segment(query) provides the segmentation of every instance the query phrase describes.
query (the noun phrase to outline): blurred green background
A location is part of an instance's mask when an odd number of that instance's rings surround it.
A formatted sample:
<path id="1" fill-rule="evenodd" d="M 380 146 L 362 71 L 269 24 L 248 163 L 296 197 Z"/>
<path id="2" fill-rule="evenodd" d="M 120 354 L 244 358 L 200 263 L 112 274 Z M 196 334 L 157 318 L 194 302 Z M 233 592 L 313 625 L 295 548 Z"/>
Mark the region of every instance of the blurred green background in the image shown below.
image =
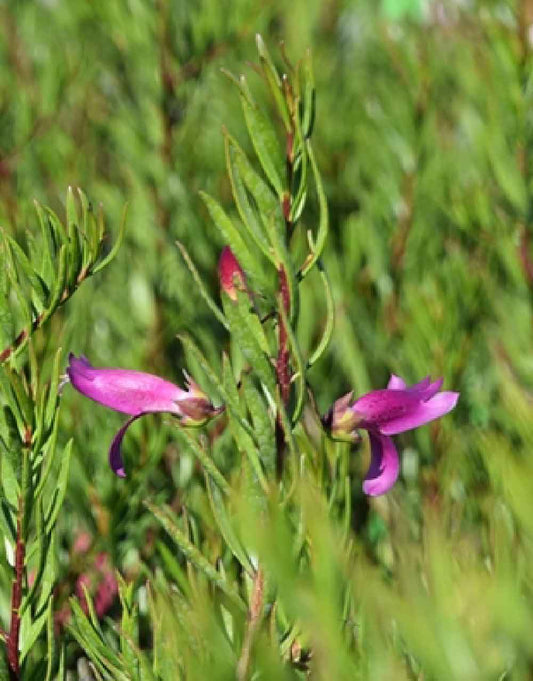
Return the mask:
<path id="1" fill-rule="evenodd" d="M 360 492 L 365 452 L 353 455 L 353 526 L 356 558 L 344 556 L 361 618 L 355 637 L 357 675 L 370 679 L 533 679 L 533 352 L 532 345 L 533 227 L 532 2 L 495 0 L 302 0 L 257 2 L 251 0 L 127 1 L 4 0 L 0 7 L 0 225 L 23 242 L 25 231 L 36 229 L 33 198 L 63 214 L 67 185 L 82 187 L 94 203 L 102 202 L 111 234 L 116 233 L 124 203 L 129 203 L 126 240 L 114 264 L 85 285 L 35 341 L 44 363 L 56 347 L 85 353 L 95 365 L 122 366 L 158 372 L 178 382 L 185 360 L 175 334 L 189 329 L 216 365 L 228 338 L 198 295 L 174 242 L 181 239 L 217 297 L 216 261 L 223 245 L 197 193 L 205 189 L 233 211 L 224 164 L 223 124 L 250 150 L 236 90 L 220 69 L 246 73 L 256 96 L 268 110 L 265 88 L 248 63 L 256 60 L 255 33 L 262 33 L 279 68 L 284 69 L 280 40 L 292 62 L 312 50 L 317 90 L 317 117 L 313 141 L 328 197 L 332 231 L 324 260 L 332 280 L 336 311 L 336 329 L 326 357 L 313 370 L 311 381 L 321 412 L 348 389 L 360 393 L 384 386 L 391 371 L 415 382 L 427 374 L 445 377 L 445 387 L 462 392 L 458 408 L 443 420 L 397 438 L 402 456 L 402 478 L 386 498 L 369 501 Z M 108 551 L 114 565 L 134 579 L 143 574 L 142 561 L 158 563 L 150 540 L 153 522 L 142 507 L 142 499 L 194 501 L 193 472 L 164 422 L 152 417 L 133 426 L 124 443 L 130 474 L 125 481 L 115 479 L 107 469 L 107 448 L 122 419 L 66 389 L 62 400 L 62 438 L 75 437 L 75 459 L 63 519 L 60 561 L 65 594 L 75 575 L 71 548 L 80 531 L 93 536 L 93 551 Z M 312 346 L 324 325 L 325 309 L 318 276 L 304 283 L 299 333 L 303 348 Z M 319 666 L 318 678 L 343 678 L 349 665 L 330 676 Z M 311 205 L 301 230 L 317 218 Z"/>

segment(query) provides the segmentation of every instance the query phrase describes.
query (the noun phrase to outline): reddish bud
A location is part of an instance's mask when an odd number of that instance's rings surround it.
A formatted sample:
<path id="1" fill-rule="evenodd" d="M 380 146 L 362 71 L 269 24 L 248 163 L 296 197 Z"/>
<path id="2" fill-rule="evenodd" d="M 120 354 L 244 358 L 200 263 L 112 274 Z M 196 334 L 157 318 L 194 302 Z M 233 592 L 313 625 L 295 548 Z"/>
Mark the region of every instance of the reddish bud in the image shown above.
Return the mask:
<path id="1" fill-rule="evenodd" d="M 222 251 L 218 265 L 219 278 L 221 288 L 233 301 L 237 301 L 236 283 L 239 290 L 246 290 L 246 280 L 245 275 L 239 263 L 230 248 L 227 245 Z"/>

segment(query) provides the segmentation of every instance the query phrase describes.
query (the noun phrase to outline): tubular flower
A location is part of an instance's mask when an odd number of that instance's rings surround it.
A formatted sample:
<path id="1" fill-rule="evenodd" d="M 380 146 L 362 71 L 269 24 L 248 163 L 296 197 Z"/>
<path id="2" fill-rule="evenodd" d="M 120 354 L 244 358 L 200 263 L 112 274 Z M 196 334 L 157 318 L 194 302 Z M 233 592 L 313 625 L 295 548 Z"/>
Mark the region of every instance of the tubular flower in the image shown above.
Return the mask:
<path id="1" fill-rule="evenodd" d="M 371 463 L 363 484 L 363 490 L 367 495 L 376 496 L 386 493 L 394 484 L 399 474 L 399 457 L 395 446 L 390 436 L 419 427 L 446 414 L 455 407 L 460 393 L 453 392 L 439 392 L 443 382 L 442 378 L 432 383 L 428 376 L 415 385 L 408 387 L 400 377 L 392 375 L 386 389 L 373 391 L 352 402 L 352 392 L 336 401 L 322 421 L 333 438 L 353 442 L 360 440 L 358 429 L 368 430 L 371 448 Z"/>
<path id="2" fill-rule="evenodd" d="M 237 289 L 244 291 L 246 290 L 246 277 L 238 261 L 230 248 L 227 245 L 222 251 L 219 259 L 218 268 L 219 277 L 221 289 L 228 295 L 231 300 L 237 301 Z"/>
<path id="3" fill-rule="evenodd" d="M 87 397 L 116 411 L 131 416 L 115 435 L 109 451 L 109 460 L 112 470 L 121 477 L 126 477 L 121 451 L 121 444 L 127 428 L 137 419 L 147 413 L 165 412 L 177 415 L 183 425 L 199 426 L 223 410 L 212 405 L 207 396 L 189 376 L 185 374 L 187 382 L 185 390 L 157 376 L 137 371 L 113 368 L 94 368 L 85 357 L 75 357 L 71 352 L 67 372 L 69 380 L 73 387 Z"/>

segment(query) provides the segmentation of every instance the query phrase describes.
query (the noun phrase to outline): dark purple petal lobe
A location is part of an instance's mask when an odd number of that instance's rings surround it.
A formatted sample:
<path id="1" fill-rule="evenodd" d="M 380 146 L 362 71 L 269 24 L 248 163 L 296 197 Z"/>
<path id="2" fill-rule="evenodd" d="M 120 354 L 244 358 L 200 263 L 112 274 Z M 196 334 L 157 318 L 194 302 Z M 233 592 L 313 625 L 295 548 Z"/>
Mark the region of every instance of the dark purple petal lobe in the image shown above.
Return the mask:
<path id="1" fill-rule="evenodd" d="M 399 460 L 396 448 L 391 438 L 369 430 L 370 443 L 371 445 L 371 463 L 363 484 L 363 490 L 367 495 L 374 496 L 378 496 L 386 493 L 393 486 L 397 479 L 399 474 Z"/>
<path id="2" fill-rule="evenodd" d="M 126 431 L 132 423 L 144 414 L 138 414 L 127 420 L 114 437 L 109 452 L 109 464 L 114 473 L 120 477 L 126 477 L 121 451 L 121 444 Z"/>

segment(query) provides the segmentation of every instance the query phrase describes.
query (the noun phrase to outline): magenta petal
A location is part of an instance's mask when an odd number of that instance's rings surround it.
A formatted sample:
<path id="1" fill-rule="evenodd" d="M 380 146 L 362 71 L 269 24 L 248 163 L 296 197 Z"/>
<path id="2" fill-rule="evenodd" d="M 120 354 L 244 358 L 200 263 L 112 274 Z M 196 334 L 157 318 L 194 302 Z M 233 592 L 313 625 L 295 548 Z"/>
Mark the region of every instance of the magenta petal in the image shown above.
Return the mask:
<path id="1" fill-rule="evenodd" d="M 460 393 L 452 392 L 441 392 L 426 400 L 418 402 L 414 405 L 411 404 L 403 413 L 396 416 L 392 416 L 379 425 L 379 431 L 384 435 L 394 435 L 416 428 L 436 419 L 441 417 L 451 411 L 455 407 Z"/>
<path id="2" fill-rule="evenodd" d="M 72 354 L 68 357 L 70 362 L 67 372 L 73 387 L 86 396 L 95 401 L 117 411 L 133 416 L 148 412 L 168 412 L 182 414 L 177 402 L 185 397 L 187 393 L 176 385 L 157 376 L 146 373 L 131 370 L 108 368 L 95 368 L 84 358 L 76 358 Z"/>
<path id="3" fill-rule="evenodd" d="M 371 463 L 367 474 L 363 483 L 363 490 L 367 495 L 374 496 L 378 496 L 384 494 L 393 486 L 397 479 L 399 474 L 399 460 L 396 448 L 391 438 L 369 430 L 370 443 L 371 445 Z"/>
<path id="4" fill-rule="evenodd" d="M 396 375 L 391 374 L 389 381 L 387 385 L 387 389 L 392 390 L 406 390 L 406 384 L 404 380 L 400 377 Z"/>
<path id="5" fill-rule="evenodd" d="M 370 392 L 356 400 L 352 406 L 353 411 L 362 419 L 357 427 L 368 429 L 381 430 L 381 426 L 388 423 L 392 420 L 409 415 L 417 410 L 421 403 L 420 395 L 416 392 L 412 392 L 408 390 L 383 389 Z"/>
<path id="6" fill-rule="evenodd" d="M 121 451 L 121 444 L 126 431 L 132 423 L 144 414 L 138 414 L 127 420 L 114 437 L 109 452 L 109 464 L 114 473 L 120 477 L 126 477 Z"/>
<path id="7" fill-rule="evenodd" d="M 426 385 L 418 384 L 407 389 L 411 392 L 415 391 L 422 400 L 427 401 L 439 392 L 443 384 L 443 378 L 438 379 L 432 383 L 430 382 L 429 377 Z"/>
<path id="8" fill-rule="evenodd" d="M 431 383 L 430 375 L 426 377 L 417 383 L 410 386 L 406 388 L 410 392 L 420 393 L 423 392 L 430 387 Z"/>

